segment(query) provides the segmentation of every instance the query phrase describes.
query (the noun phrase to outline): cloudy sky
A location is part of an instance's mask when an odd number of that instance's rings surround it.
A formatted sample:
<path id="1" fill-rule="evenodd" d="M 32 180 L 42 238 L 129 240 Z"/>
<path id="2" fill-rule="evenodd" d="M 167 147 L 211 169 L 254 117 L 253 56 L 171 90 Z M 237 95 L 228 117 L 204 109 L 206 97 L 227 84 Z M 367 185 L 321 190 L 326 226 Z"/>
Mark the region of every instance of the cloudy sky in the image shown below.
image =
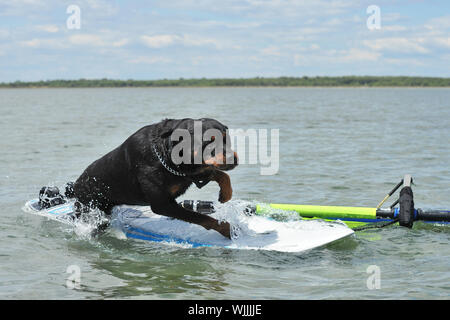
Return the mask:
<path id="1" fill-rule="evenodd" d="M 450 77 L 450 0 L 445 0 L 390 0 L 353 1 L 349 0 L 169 0 L 162 1 L 142 0 L 0 0 L 0 82 L 88 78 L 140 79 L 236 77 L 368 75 L 408 75 Z M 80 10 L 80 29 L 74 29 L 66 26 L 74 12 L 66 13 L 69 5 L 76 5 Z M 367 20 L 373 23 L 372 12 L 366 13 L 370 4 L 380 7 L 380 29 L 369 30 Z"/>

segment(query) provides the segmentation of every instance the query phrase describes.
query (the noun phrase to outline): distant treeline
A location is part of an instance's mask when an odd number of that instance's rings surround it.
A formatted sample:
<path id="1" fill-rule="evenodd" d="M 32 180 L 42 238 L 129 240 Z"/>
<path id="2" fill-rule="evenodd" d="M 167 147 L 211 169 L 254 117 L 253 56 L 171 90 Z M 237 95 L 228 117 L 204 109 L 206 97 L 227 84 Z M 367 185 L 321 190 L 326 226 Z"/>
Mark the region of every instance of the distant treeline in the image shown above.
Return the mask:
<path id="1" fill-rule="evenodd" d="M 272 86 L 277 87 L 378 87 L 450 87 L 450 78 L 424 77 L 388 76 L 352 76 L 330 77 L 288 77 L 266 78 L 261 77 L 251 78 L 221 78 L 213 79 L 209 78 L 187 79 L 182 78 L 178 79 L 146 80 L 124 80 L 102 79 L 57 80 L 53 80 L 30 82 L 25 82 L 19 81 L 7 83 L 0 83 L 0 88 L 37 88 L 41 87 L 58 88 L 79 88 L 112 87 L 268 87 Z"/>

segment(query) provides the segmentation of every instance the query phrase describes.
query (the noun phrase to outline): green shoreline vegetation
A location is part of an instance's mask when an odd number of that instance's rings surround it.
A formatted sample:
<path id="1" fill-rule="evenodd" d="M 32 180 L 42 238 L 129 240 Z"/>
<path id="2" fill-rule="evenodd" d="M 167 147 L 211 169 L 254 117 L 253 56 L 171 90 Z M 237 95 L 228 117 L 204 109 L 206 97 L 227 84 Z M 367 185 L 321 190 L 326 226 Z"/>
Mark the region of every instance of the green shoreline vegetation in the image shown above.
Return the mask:
<path id="1" fill-rule="evenodd" d="M 0 88 L 82 88 L 119 87 L 450 87 L 450 78 L 428 77 L 386 76 L 351 76 L 329 77 L 305 77 L 280 77 L 266 78 L 262 77 L 248 78 L 207 78 L 185 79 L 137 80 L 91 79 L 65 80 L 51 80 L 28 82 L 18 81 L 6 83 L 0 83 Z"/>

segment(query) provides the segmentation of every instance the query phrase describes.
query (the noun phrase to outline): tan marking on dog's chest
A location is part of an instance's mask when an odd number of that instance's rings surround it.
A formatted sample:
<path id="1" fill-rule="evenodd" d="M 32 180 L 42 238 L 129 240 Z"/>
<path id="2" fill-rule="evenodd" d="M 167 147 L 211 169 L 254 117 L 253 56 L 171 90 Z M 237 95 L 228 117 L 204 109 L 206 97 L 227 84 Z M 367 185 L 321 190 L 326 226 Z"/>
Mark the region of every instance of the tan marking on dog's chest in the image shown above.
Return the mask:
<path id="1" fill-rule="evenodd" d="M 180 189 L 181 187 L 178 185 L 173 185 L 169 187 L 169 192 L 171 195 L 175 195 Z"/>

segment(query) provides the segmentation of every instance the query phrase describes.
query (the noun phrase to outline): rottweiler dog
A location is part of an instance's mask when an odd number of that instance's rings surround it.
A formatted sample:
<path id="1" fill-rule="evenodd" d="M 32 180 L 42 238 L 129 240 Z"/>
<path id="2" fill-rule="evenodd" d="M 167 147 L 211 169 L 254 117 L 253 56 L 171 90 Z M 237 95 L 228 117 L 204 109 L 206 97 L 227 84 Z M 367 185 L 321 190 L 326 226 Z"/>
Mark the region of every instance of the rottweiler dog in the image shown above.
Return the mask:
<path id="1" fill-rule="evenodd" d="M 212 181 L 216 181 L 220 187 L 219 201 L 223 203 L 229 201 L 232 196 L 232 189 L 229 176 L 223 171 L 231 170 L 239 164 L 237 154 L 230 148 L 227 127 L 216 120 L 208 118 L 197 119 L 186 118 L 184 119 L 166 119 L 158 123 L 146 126 L 140 129 L 119 146 L 91 164 L 86 169 L 76 181 L 73 186 L 74 197 L 85 206 L 92 208 L 98 208 L 108 214 L 113 206 L 122 204 L 133 205 L 149 205 L 154 213 L 200 225 L 207 229 L 215 230 L 224 236 L 230 239 L 230 225 L 226 222 L 221 222 L 207 215 L 186 209 L 178 204 L 175 199 L 186 192 L 189 187 L 194 183 L 200 188 Z M 189 146 L 189 150 L 180 148 L 181 138 L 177 141 L 171 135 L 182 132 L 189 135 L 191 142 L 185 142 L 184 146 Z M 209 129 L 215 129 L 209 132 L 217 133 L 207 137 L 203 134 Z M 210 148 L 213 143 L 223 148 Z M 174 155 L 178 156 L 177 160 L 173 161 Z M 201 132 L 195 132 L 200 126 Z M 183 162 L 178 160 L 182 156 Z M 204 152 L 209 148 L 209 152 Z"/>

